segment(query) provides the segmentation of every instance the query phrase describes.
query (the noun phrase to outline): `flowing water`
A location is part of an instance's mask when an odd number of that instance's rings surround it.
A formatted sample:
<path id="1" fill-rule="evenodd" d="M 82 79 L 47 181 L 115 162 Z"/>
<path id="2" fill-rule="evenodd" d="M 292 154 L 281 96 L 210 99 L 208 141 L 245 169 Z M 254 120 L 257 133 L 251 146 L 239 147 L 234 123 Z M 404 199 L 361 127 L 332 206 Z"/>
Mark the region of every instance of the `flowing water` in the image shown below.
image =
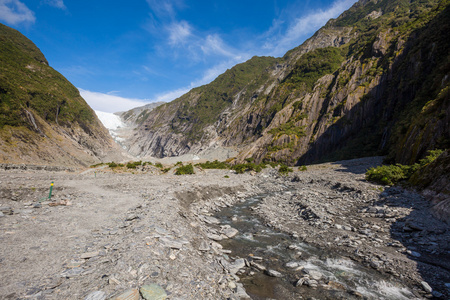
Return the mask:
<path id="1" fill-rule="evenodd" d="M 248 199 L 231 207 L 223 209 L 215 216 L 224 224 L 228 224 L 239 230 L 239 234 L 232 239 L 221 242 L 224 248 L 231 250 L 230 257 L 241 257 L 270 269 L 280 272 L 284 276 L 280 278 L 275 278 L 253 268 L 240 275 L 241 280 L 248 294 L 254 299 L 390 299 L 403 300 L 415 298 L 411 291 L 391 278 L 341 255 L 322 249 L 316 248 L 301 242 L 297 239 L 264 225 L 263 221 L 252 213 L 251 208 L 266 195 L 260 195 Z M 308 272 L 317 276 L 319 271 L 322 276 L 316 288 L 305 286 L 296 287 L 295 283 Z M 292 267 L 286 267 L 287 262 Z"/>

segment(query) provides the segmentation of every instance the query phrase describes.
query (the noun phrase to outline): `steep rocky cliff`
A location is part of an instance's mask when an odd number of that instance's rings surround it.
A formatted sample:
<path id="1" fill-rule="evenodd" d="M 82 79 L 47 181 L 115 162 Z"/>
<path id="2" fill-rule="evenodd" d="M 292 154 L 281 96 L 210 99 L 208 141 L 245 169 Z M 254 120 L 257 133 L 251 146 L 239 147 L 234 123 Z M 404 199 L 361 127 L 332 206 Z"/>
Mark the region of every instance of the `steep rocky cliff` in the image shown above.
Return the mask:
<path id="1" fill-rule="evenodd" d="M 48 65 L 47 60 L 38 48 L 28 39 L 17 31 L 0 23 L 0 163 L 18 163 L 72 166 L 88 165 L 104 159 L 121 158 L 120 151 L 106 130 L 97 118 L 93 110 L 88 106 L 75 87 L 71 84 L 60 74 Z"/>
<path id="2" fill-rule="evenodd" d="M 450 26 L 449 0 L 410 1 L 361 0 L 335 20 L 331 20 L 304 44 L 290 51 L 282 58 L 256 57 L 227 71 L 210 84 L 192 90 L 181 97 L 152 111 L 140 127 L 133 140 L 131 152 L 138 155 L 171 156 L 187 153 L 198 153 L 212 147 L 234 147 L 240 150 L 239 160 L 252 157 L 258 161 L 283 161 L 290 164 L 300 164 L 329 159 L 340 159 L 381 154 L 387 155 L 392 162 L 411 163 L 423 157 L 428 149 L 448 148 L 450 144 L 449 116 Z"/>

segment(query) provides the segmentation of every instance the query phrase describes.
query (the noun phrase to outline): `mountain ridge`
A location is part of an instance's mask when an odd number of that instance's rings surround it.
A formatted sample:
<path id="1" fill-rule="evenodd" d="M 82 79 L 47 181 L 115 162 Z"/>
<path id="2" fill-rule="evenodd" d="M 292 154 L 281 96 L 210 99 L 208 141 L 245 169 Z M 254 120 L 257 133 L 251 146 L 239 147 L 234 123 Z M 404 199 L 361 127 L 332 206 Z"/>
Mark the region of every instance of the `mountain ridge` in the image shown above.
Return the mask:
<path id="1" fill-rule="evenodd" d="M 40 50 L 27 38 L 18 31 L 0 23 L 0 71 L 0 163 L 18 163 L 75 166 L 85 166 L 111 157 L 118 158 L 122 157 L 116 145 L 93 111 L 79 94 L 78 90 L 59 73 L 49 66 L 48 62 Z"/>
<path id="2" fill-rule="evenodd" d="M 210 84 L 194 89 L 177 99 L 154 110 L 139 128 L 132 142 L 131 153 L 135 155 L 172 156 L 188 153 L 198 153 L 212 147 L 237 147 L 241 151 L 237 161 L 252 157 L 256 161 L 280 161 L 290 164 L 302 164 L 325 160 L 351 158 L 372 155 L 388 155 L 389 160 L 409 164 L 422 158 L 429 149 L 449 147 L 448 132 L 448 54 L 448 1 L 407 2 L 403 1 L 372 1 L 358 2 L 336 19 L 332 19 L 303 44 L 289 51 L 281 58 L 254 58 L 227 71 Z M 426 94 L 435 103 L 431 127 L 437 128 L 424 133 L 414 119 L 404 120 L 408 116 L 417 116 L 426 103 L 419 99 L 421 94 Z M 406 154 L 405 145 L 416 150 Z M 203 111 L 198 108 L 199 103 L 207 109 Z M 431 49 L 433 43 L 440 46 Z M 442 82 L 441 88 L 436 82 Z"/>

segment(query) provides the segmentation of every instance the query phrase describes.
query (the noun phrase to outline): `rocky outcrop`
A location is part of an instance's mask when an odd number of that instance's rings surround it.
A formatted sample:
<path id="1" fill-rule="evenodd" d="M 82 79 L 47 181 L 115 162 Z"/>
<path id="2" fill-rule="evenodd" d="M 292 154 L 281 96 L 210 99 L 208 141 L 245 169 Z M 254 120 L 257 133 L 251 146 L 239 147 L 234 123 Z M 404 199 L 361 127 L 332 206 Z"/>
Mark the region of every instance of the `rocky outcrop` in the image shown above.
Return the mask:
<path id="1" fill-rule="evenodd" d="M 121 151 L 114 142 L 108 132 L 99 121 L 94 112 L 81 97 L 77 89 L 60 74 L 49 66 L 44 56 L 34 44 L 19 32 L 0 23 L 0 163 L 6 163 L 63 166 L 84 166 L 105 160 L 122 159 Z"/>

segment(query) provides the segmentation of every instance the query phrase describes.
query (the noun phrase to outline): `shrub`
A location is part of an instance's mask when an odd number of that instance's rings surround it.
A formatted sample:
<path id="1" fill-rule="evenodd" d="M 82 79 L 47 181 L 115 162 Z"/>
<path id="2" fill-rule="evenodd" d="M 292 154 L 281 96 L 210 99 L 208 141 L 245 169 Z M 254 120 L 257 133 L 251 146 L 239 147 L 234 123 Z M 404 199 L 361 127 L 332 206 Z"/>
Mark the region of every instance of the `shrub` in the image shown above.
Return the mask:
<path id="1" fill-rule="evenodd" d="M 225 175 L 224 178 L 231 178 L 227 175 Z"/>
<path id="2" fill-rule="evenodd" d="M 278 172 L 283 175 L 287 175 L 289 172 L 293 172 L 293 169 L 283 164 L 282 164 L 279 169 Z"/>
<path id="3" fill-rule="evenodd" d="M 229 167 L 229 165 L 228 164 L 224 162 L 220 162 L 217 160 L 216 160 L 212 162 L 208 161 L 204 163 L 200 163 L 195 165 L 198 166 L 204 169 L 228 169 Z"/>
<path id="4" fill-rule="evenodd" d="M 166 173 L 172 169 L 169 167 L 168 168 L 164 168 L 160 170 L 164 173 Z"/>
<path id="5" fill-rule="evenodd" d="M 399 164 L 393 165 L 385 165 L 374 168 L 370 168 L 366 173 L 366 180 L 377 183 L 387 185 L 393 185 L 403 180 L 409 180 L 415 172 L 420 171 L 420 169 L 435 160 L 444 150 L 432 150 L 428 151 L 429 155 L 422 159 L 418 163 L 411 165 L 403 165 Z"/>
<path id="6" fill-rule="evenodd" d="M 108 166 L 111 168 L 123 167 L 125 165 L 118 163 L 120 164 L 118 164 L 114 162 L 110 162 L 112 163 L 108 163 Z"/>
<path id="7" fill-rule="evenodd" d="M 307 171 L 307 167 L 303 165 L 304 166 L 301 166 L 297 169 L 300 171 Z"/>
<path id="8" fill-rule="evenodd" d="M 164 168 L 162 164 L 160 163 L 156 163 L 155 166 L 161 169 L 163 169 Z"/>
<path id="9" fill-rule="evenodd" d="M 185 166 L 181 166 L 176 170 L 175 175 L 195 174 L 194 169 L 192 165 L 193 164 L 189 164 Z"/>
<path id="10" fill-rule="evenodd" d="M 404 170 L 400 164 L 395 165 L 385 165 L 374 168 L 370 168 L 366 173 L 366 180 L 374 182 L 385 185 L 393 185 L 399 182 L 399 181 L 407 178 Z"/>
<path id="11" fill-rule="evenodd" d="M 137 161 L 139 162 L 131 162 L 127 163 L 126 167 L 129 169 L 136 169 L 137 166 L 142 165 L 142 161 Z"/>

